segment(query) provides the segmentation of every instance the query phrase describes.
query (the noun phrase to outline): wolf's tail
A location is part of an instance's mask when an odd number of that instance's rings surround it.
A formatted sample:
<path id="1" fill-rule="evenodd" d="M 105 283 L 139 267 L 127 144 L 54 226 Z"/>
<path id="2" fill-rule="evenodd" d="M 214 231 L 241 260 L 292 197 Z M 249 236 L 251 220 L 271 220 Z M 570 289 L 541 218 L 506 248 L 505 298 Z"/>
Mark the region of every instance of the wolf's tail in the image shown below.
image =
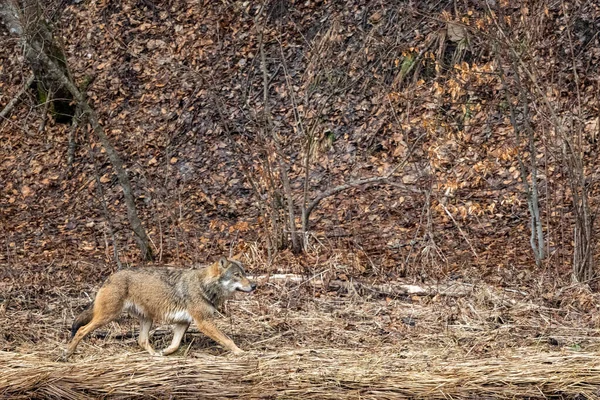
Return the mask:
<path id="1" fill-rule="evenodd" d="M 82 313 L 77 316 L 73 322 L 71 329 L 71 338 L 75 336 L 79 328 L 87 324 L 92 320 L 93 314 L 93 303 L 91 303 Z"/>

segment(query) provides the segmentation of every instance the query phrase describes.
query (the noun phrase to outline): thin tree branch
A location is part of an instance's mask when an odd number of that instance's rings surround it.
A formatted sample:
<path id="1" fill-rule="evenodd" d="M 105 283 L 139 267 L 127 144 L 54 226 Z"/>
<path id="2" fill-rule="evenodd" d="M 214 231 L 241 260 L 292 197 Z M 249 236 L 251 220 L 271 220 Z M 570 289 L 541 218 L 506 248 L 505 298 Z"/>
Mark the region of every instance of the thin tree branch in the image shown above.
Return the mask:
<path id="1" fill-rule="evenodd" d="M 259 40 L 261 61 L 261 67 L 263 78 L 263 91 L 264 113 L 264 118 L 266 126 L 270 133 L 277 152 L 278 160 L 282 182 L 287 204 L 288 222 L 292 244 L 292 250 L 296 253 L 301 252 L 301 245 L 298 237 L 295 216 L 295 206 L 288 174 L 288 166 L 285 161 L 281 147 L 274 131 L 269 103 L 268 91 L 269 85 L 269 79 L 266 62 L 266 58 L 264 48 L 264 35 L 263 37 L 264 26 L 262 26 Z M 293 110 L 296 110 L 295 105 Z"/>
<path id="2" fill-rule="evenodd" d="M 95 151 L 92 147 L 88 137 L 88 148 L 91 160 L 93 165 L 94 171 L 94 177 L 97 189 L 98 194 L 98 198 L 101 204 L 104 215 L 106 222 L 113 244 L 113 255 L 116 262 L 119 270 L 123 269 L 119 257 L 118 250 L 118 246 L 115 232 L 110 216 L 100 178 L 99 171 L 96 158 Z"/>
<path id="3" fill-rule="evenodd" d="M 518 68 L 514 55 L 510 54 L 512 62 L 516 84 L 521 94 L 523 105 L 523 118 L 528 137 L 528 141 L 530 156 L 530 171 L 532 178 L 531 186 L 527 178 L 528 173 L 520 153 L 517 153 L 517 157 L 521 178 L 523 184 L 530 216 L 530 245 L 532 249 L 537 267 L 541 266 L 542 261 L 545 256 L 543 229 L 539 208 L 539 195 L 537 181 L 537 172 L 536 155 L 534 139 L 534 132 L 529 121 L 529 109 L 526 89 L 522 85 Z M 509 91 L 501 61 L 499 57 L 498 51 L 496 51 L 496 63 L 499 70 L 499 74 L 503 87 L 506 101 L 508 105 L 510 113 L 510 120 L 517 142 L 518 147 L 521 141 L 520 129 L 517 120 L 512 97 Z M 510 43 L 506 43 L 510 47 Z M 496 24 L 499 30 L 499 25 Z"/>
<path id="4" fill-rule="evenodd" d="M 317 197 L 310 202 L 306 209 L 306 218 L 308 218 L 315 207 L 324 199 L 332 196 L 343 191 L 356 187 L 370 184 L 374 184 L 387 183 L 389 178 L 386 174 L 386 176 L 380 176 L 368 178 L 361 179 L 349 182 L 335 187 L 320 193 Z"/>
<path id="5" fill-rule="evenodd" d="M 27 80 L 21 89 L 8 103 L 0 113 L 0 119 L 5 119 L 12 110 L 18 103 L 23 95 L 29 88 L 35 80 L 35 75 L 32 74 Z"/>
<path id="6" fill-rule="evenodd" d="M 382 176 L 360 179 L 356 180 L 334 187 L 319 194 L 308 205 L 303 211 L 302 216 L 302 224 L 308 231 L 310 214 L 319 203 L 324 199 L 351 188 L 371 184 L 382 184 L 387 183 L 397 187 L 401 186 L 390 179 L 399 169 L 405 166 L 420 140 L 426 135 L 423 132 L 412 145 L 404 159 L 400 162 L 386 174 Z"/>

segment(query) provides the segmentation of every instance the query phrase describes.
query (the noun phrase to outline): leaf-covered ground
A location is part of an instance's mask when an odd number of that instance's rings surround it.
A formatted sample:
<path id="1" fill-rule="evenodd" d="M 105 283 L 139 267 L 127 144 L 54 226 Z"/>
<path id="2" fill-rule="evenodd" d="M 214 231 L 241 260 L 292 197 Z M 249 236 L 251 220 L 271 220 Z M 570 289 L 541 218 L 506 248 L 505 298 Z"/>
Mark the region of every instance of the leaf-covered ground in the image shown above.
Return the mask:
<path id="1" fill-rule="evenodd" d="M 295 196 L 303 195 L 303 141 L 299 126 L 314 127 L 317 142 L 311 163 L 309 190 L 311 196 L 336 184 L 388 172 L 415 146 L 409 161 L 396 175 L 396 182 L 422 192 L 416 193 L 391 185 L 353 189 L 323 201 L 312 218 L 313 244 L 321 253 L 336 249 L 357 274 L 389 273 L 440 277 L 451 272 L 486 275 L 520 283 L 533 265 L 529 242 L 529 218 L 516 155 L 524 149 L 514 138 L 493 52 L 485 40 L 496 25 L 484 5 L 454 7 L 452 2 L 408 4 L 401 2 L 299 2 L 280 0 L 259 4 L 239 2 L 91 2 L 46 9 L 64 46 L 73 76 L 86 90 L 114 144 L 125 159 L 141 214 L 161 262 L 203 262 L 233 246 L 258 242 L 264 251 L 265 234 L 255 194 L 243 172 L 245 165 L 259 182 L 265 153 L 272 150 L 264 140 L 261 112 L 264 108 L 260 45 L 264 47 L 274 128 L 282 138 Z M 34 259 L 43 264 L 59 259 L 110 260 L 114 252 L 94 177 L 98 169 L 121 256 L 126 263 L 138 260 L 118 182 L 97 141 L 84 127 L 74 131 L 77 147 L 73 165 L 67 165 L 69 126 L 50 122 L 40 134 L 41 106 L 34 106 L 33 93 L 0 124 L 3 184 L 1 188 L 3 244 L 0 262 L 14 264 Z M 522 40 L 522 56 L 547 89 L 550 101 L 562 115 L 570 112 L 575 99 L 573 65 L 578 68 L 580 122 L 591 143 L 587 148 L 589 172 L 594 171 L 598 107 L 592 66 L 598 61 L 598 9 L 586 1 L 578 6 L 541 4 L 522 8 L 501 7 L 517 40 Z M 547 110 L 529 116 L 537 129 L 539 181 L 545 231 L 551 256 L 545 273 L 568 277 L 572 223 L 568 187 L 559 158 L 560 145 L 543 118 Z M 29 75 L 15 39 L 3 32 L 0 54 L 2 105 L 7 102 Z M 535 92 L 530 94 L 531 108 L 542 107 Z M 562 57 L 569 46 L 576 52 L 575 61 Z"/>

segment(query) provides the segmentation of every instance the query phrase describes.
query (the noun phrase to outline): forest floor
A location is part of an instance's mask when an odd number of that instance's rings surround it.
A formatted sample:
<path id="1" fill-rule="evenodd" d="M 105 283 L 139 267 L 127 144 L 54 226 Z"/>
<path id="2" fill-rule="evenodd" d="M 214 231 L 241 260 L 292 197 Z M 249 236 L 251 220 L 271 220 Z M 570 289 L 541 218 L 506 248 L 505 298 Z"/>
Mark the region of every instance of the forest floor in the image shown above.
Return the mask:
<path id="1" fill-rule="evenodd" d="M 4 279 L 0 293 L 8 293 L 0 301 L 0 391 L 1 398 L 62 398 L 77 399 L 103 397 L 199 398 L 205 395 L 217 398 L 527 398 L 598 398 L 600 383 L 600 338 L 596 314 L 588 312 L 598 303 L 597 295 L 580 286 L 569 287 L 560 293 L 560 302 L 515 289 L 494 287 L 482 282 L 472 284 L 470 293 L 460 295 L 398 296 L 327 290 L 312 285 L 310 280 L 299 283 L 259 281 L 259 289 L 251 295 L 239 294 L 229 304 L 217 323 L 246 353 L 241 356 L 230 355 L 192 327 L 177 354 L 163 358 L 148 356 L 136 343 L 138 323 L 127 316 L 99 330 L 80 345 L 72 359 L 66 363 L 58 361 L 68 340 L 71 320 L 89 301 L 97 289 L 97 283 L 67 281 L 75 275 L 70 272 L 83 268 L 101 278 L 109 267 L 78 264 L 46 266 L 53 273 L 39 275 L 39 266 L 20 267 L 19 275 Z M 154 345 L 158 348 L 166 347 L 170 340 L 169 326 L 154 326 Z"/>

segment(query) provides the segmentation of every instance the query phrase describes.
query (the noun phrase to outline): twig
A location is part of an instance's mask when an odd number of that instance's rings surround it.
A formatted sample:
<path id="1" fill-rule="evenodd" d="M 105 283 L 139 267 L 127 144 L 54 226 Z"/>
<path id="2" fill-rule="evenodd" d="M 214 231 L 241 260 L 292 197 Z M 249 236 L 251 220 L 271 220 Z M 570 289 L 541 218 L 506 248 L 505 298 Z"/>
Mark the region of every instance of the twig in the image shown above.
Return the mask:
<path id="1" fill-rule="evenodd" d="M 241 149 L 233 137 L 231 130 L 223 113 L 222 110 L 224 106 L 214 94 L 211 89 L 211 97 L 219 116 L 221 122 L 222 128 L 233 148 L 235 153 L 239 155 L 238 159 L 240 162 L 242 173 L 252 188 L 256 196 L 260 214 L 265 218 L 261 218 L 266 232 L 268 232 L 268 228 L 267 219 L 271 216 L 269 216 L 265 206 L 266 200 L 262 195 L 258 187 L 258 185 L 253 178 L 251 172 L 251 167 L 244 157 L 245 152 Z M 270 260 L 272 255 L 271 253 L 272 249 L 276 247 L 271 242 L 271 237 L 267 234 L 267 250 L 269 254 L 269 258 Z M 205 197 L 209 200 L 208 196 Z"/>
<path id="2" fill-rule="evenodd" d="M 288 222 L 292 244 L 292 250 L 296 253 L 300 253 L 302 245 L 299 241 L 295 219 L 295 206 L 291 186 L 289 179 L 288 170 L 289 166 L 285 160 L 280 144 L 276 136 L 272 123 L 272 117 L 269 104 L 269 99 L 268 95 L 269 83 L 268 73 L 266 63 L 266 58 L 264 50 L 264 25 L 262 25 L 259 39 L 261 62 L 261 68 L 263 76 L 263 88 L 264 118 L 265 124 L 271 136 L 274 145 L 277 151 L 277 158 L 280 170 L 282 183 L 287 204 Z M 298 111 L 294 103 L 294 114 Z M 290 78 L 286 71 L 286 79 Z"/>
<path id="3" fill-rule="evenodd" d="M 23 95 L 28 89 L 32 84 L 34 82 L 35 78 L 34 74 L 31 75 L 27 80 L 21 89 L 8 103 L 0 113 L 0 119 L 6 118 L 7 116 L 18 103 Z"/>
<path id="4" fill-rule="evenodd" d="M 113 244 L 113 254 L 119 270 L 123 269 L 119 258 L 118 249 L 115 232 L 111 221 L 109 212 L 107 206 L 106 200 L 102 188 L 94 149 L 92 148 L 91 144 L 88 139 L 88 144 L 90 155 L 94 169 L 95 179 L 99 200 L 101 203 L 106 222 Z"/>
<path id="5" fill-rule="evenodd" d="M 440 204 L 446 213 L 451 219 L 465 240 L 468 244 L 476 258 L 480 258 L 479 257 L 475 250 L 470 241 L 466 235 L 452 215 L 448 210 L 442 202 L 438 203 Z"/>
<path id="6" fill-rule="evenodd" d="M 183 357 L 186 358 L 187 358 L 190 350 L 195 340 L 195 339 L 193 336 L 192 339 L 184 352 Z M 189 330 L 188 332 L 185 333 L 189 333 Z"/>
<path id="7" fill-rule="evenodd" d="M 278 339 L 284 336 L 286 336 L 292 333 L 292 330 L 288 330 L 273 336 L 266 339 L 261 340 L 253 343 L 253 347 L 254 346 Z"/>
<path id="8" fill-rule="evenodd" d="M 367 291 L 381 295 L 396 296 L 416 295 L 417 296 L 432 296 L 437 294 L 452 297 L 463 297 L 473 292 L 475 285 L 461 282 L 455 282 L 443 283 L 432 285 L 416 285 L 397 281 L 386 284 L 371 284 L 360 282 L 355 280 L 349 281 L 344 281 L 337 279 L 328 281 L 321 278 L 315 279 L 320 273 L 308 279 L 301 275 L 293 274 L 274 274 L 270 275 L 250 276 L 249 278 L 260 282 L 265 281 L 272 283 L 287 284 L 294 284 L 294 289 L 306 283 L 309 283 L 324 290 L 343 290 L 351 292 L 363 292 Z"/>
<path id="9" fill-rule="evenodd" d="M 524 162 L 519 151 L 516 155 L 530 215 L 530 245 L 534 254 L 536 265 L 540 266 L 544 255 L 543 231 L 541 233 L 541 221 L 539 213 L 539 205 L 537 183 L 537 177 L 535 156 L 533 138 L 533 131 L 527 122 L 527 127 L 530 150 L 532 184 L 530 185 L 527 177 L 528 175 Z M 496 54 L 499 76 L 503 85 L 505 97 L 510 111 L 510 120 L 517 142 L 517 147 L 520 147 L 521 137 L 515 110 L 513 106 L 513 100 L 506 82 L 505 75 L 499 55 Z M 526 122 L 529 117 L 528 112 L 527 99 L 525 94 L 522 95 L 524 104 L 523 118 Z M 523 93 L 525 89 L 522 87 L 517 68 L 515 67 L 514 76 L 520 91 Z"/>
<path id="10" fill-rule="evenodd" d="M 42 118 L 40 125 L 38 129 L 38 133 L 43 133 L 45 129 L 48 118 L 48 113 L 51 100 L 53 96 L 52 90 L 48 90 L 47 97 L 43 107 Z"/>

